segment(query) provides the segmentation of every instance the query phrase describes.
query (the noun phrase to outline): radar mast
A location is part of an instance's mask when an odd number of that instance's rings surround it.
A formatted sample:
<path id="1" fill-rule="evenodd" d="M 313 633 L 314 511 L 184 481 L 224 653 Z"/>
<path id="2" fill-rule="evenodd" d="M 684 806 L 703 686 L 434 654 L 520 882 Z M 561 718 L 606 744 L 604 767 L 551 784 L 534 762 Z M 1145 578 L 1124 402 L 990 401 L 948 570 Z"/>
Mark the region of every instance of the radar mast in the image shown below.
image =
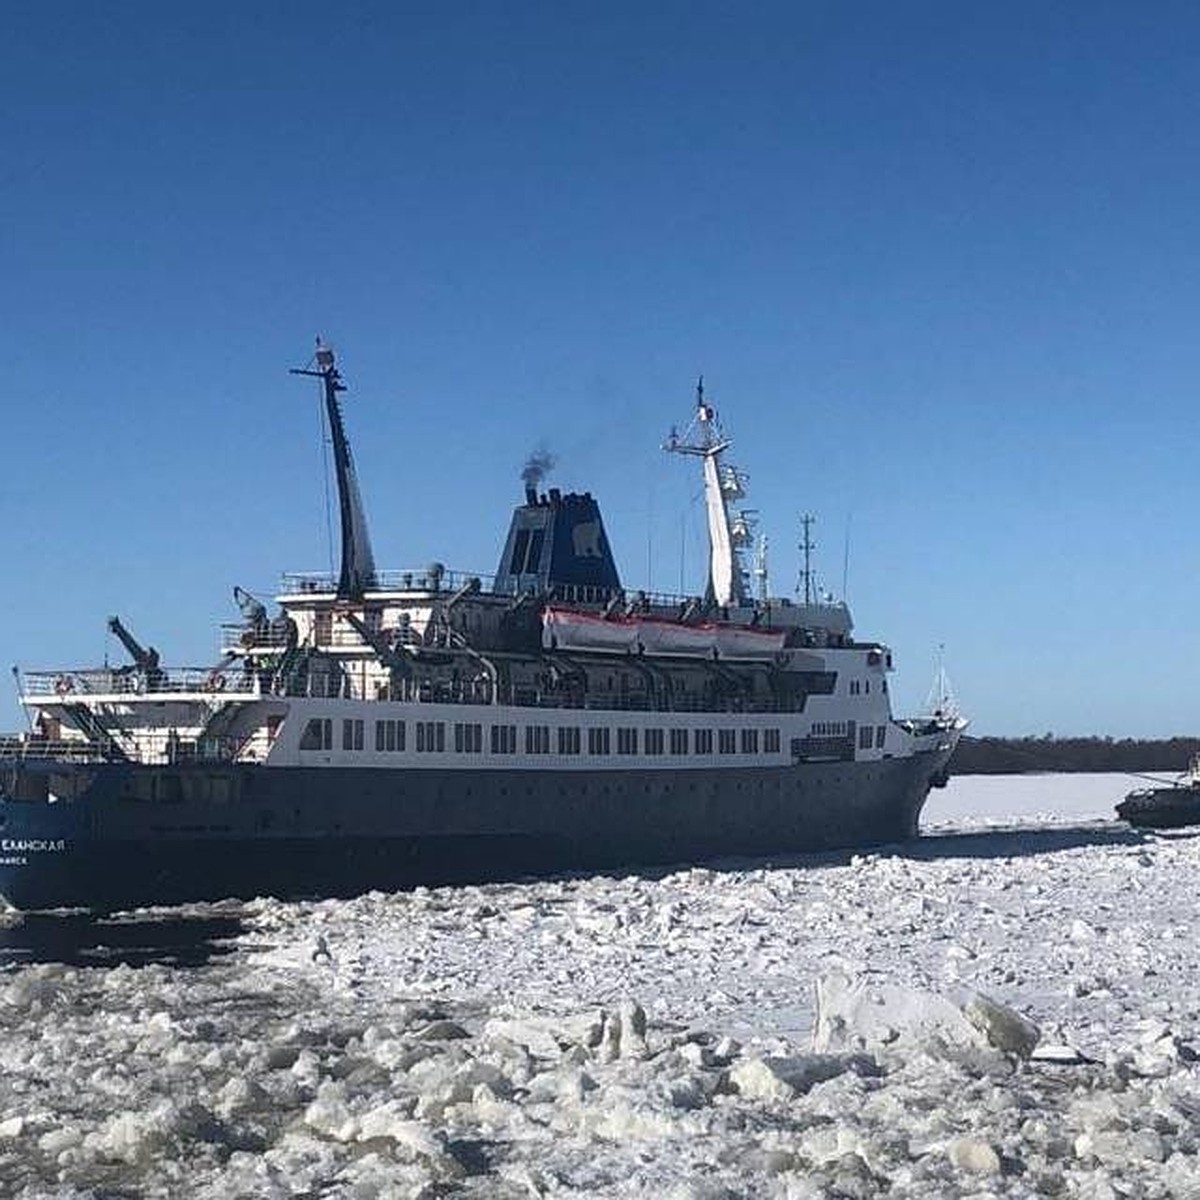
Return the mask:
<path id="1" fill-rule="evenodd" d="M 681 437 L 673 427 L 663 450 L 702 458 L 710 548 L 710 575 L 708 588 L 711 599 L 722 607 L 747 605 L 746 572 L 741 562 L 740 550 L 752 542 L 752 513 L 738 513 L 731 518 L 729 503 L 745 496 L 746 475 L 733 466 L 722 462 L 721 455 L 731 444 L 722 431 L 715 409 L 705 402 L 703 379 L 701 375 L 696 388 L 696 413 L 691 424 Z"/>

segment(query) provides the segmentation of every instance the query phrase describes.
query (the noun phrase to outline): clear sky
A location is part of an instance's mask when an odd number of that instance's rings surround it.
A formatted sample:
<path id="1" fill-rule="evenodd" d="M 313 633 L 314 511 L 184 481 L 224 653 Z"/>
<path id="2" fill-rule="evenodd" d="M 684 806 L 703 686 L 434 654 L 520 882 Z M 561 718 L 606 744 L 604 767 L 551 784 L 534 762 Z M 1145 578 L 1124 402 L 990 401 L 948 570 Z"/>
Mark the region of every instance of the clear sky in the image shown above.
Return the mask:
<path id="1" fill-rule="evenodd" d="M 1195 414 L 1200 357 L 1200 10 L 1191 4 L 1030 3 L 76 4 L 15 0 L 4 7 L 0 111 L 0 346 L 2 357 L 0 663 L 49 668 L 119 658 L 104 619 L 117 612 L 172 665 L 212 663 L 234 583 L 271 596 L 282 571 L 330 565 L 319 412 L 312 382 L 289 377 L 321 332 L 336 346 L 348 385 L 347 417 L 380 566 L 494 570 L 525 455 L 541 444 L 558 459 L 551 483 L 596 494 L 628 586 L 702 588 L 702 515 L 695 464 L 658 450 L 671 424 L 687 424 L 698 372 L 725 422 L 769 540 L 774 591 L 793 592 L 801 512 L 817 514 L 817 563 L 827 586 L 847 589 L 859 633 L 895 647 L 897 708 L 923 702 L 939 646 L 976 732 L 1159 735 L 1199 731 Z M 20 723 L 10 687 L 0 700 L 0 727 Z"/>

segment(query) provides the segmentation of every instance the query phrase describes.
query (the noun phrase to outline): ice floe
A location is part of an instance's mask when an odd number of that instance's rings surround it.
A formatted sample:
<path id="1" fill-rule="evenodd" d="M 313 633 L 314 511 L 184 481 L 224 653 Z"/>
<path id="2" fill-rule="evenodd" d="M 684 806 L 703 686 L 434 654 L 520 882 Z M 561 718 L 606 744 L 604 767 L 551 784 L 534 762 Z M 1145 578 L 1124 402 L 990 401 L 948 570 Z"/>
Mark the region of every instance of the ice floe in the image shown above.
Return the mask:
<path id="1" fill-rule="evenodd" d="M 1110 823 L 1029 820 L 1031 781 L 1012 781 L 1014 818 L 991 796 L 989 813 L 918 844 L 820 860 L 713 864 L 652 875 L 576 878 L 299 903 L 260 900 L 246 906 L 232 952 L 202 967 L 26 965 L 0 973 L 0 1194 L 23 1200 L 122 1196 L 436 1198 L 572 1197 L 807 1200 L 823 1197 L 1200 1197 L 1200 976 L 1191 928 L 1200 875 L 1200 838 L 1126 833 Z M 1118 799 L 1122 781 L 1107 778 L 1105 801 Z"/>

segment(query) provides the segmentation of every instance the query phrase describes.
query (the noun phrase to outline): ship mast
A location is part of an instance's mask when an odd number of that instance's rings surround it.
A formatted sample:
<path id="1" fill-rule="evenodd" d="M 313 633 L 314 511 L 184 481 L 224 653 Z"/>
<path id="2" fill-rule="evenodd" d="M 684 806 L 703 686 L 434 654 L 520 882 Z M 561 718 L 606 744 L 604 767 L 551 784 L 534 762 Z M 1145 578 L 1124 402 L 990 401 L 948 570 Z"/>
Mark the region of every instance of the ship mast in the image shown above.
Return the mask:
<path id="1" fill-rule="evenodd" d="M 800 520 L 802 531 L 802 540 L 799 546 L 803 556 L 803 564 L 800 575 L 800 582 L 797 586 L 797 594 L 802 592 L 804 605 L 811 605 L 814 597 L 813 590 L 813 573 L 811 565 L 811 558 L 815 545 L 811 538 L 811 530 L 815 520 L 815 516 L 805 513 Z"/>
<path id="2" fill-rule="evenodd" d="M 292 369 L 290 373 L 318 378 L 322 381 L 324 403 L 332 440 L 341 520 L 341 564 L 337 590 L 338 599 L 358 600 L 376 581 L 376 570 L 363 506 L 337 394 L 346 390 L 336 367 L 333 350 L 318 338 L 314 357 L 306 368 Z"/>
<path id="3" fill-rule="evenodd" d="M 748 602 L 744 573 L 738 549 L 749 539 L 750 531 L 744 516 L 740 514 L 737 522 L 731 521 L 728 502 L 744 496 L 745 476 L 733 466 L 722 464 L 721 455 L 732 443 L 723 435 L 715 409 L 705 402 L 702 376 L 696 390 L 696 415 L 692 424 L 681 438 L 673 428 L 663 448 L 670 452 L 700 457 L 703 465 L 710 548 L 709 596 L 720 606 L 745 606 Z"/>

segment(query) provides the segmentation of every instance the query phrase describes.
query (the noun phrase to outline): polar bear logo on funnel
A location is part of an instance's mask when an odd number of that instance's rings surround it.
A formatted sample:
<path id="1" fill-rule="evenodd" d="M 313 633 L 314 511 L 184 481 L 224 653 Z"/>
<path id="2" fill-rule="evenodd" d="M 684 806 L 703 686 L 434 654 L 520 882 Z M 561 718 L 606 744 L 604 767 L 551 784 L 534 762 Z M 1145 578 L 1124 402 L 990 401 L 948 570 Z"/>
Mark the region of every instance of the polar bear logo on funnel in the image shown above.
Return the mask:
<path id="1" fill-rule="evenodd" d="M 573 550 L 576 557 L 598 558 L 603 556 L 601 526 L 598 520 L 578 522 L 572 529 Z"/>

